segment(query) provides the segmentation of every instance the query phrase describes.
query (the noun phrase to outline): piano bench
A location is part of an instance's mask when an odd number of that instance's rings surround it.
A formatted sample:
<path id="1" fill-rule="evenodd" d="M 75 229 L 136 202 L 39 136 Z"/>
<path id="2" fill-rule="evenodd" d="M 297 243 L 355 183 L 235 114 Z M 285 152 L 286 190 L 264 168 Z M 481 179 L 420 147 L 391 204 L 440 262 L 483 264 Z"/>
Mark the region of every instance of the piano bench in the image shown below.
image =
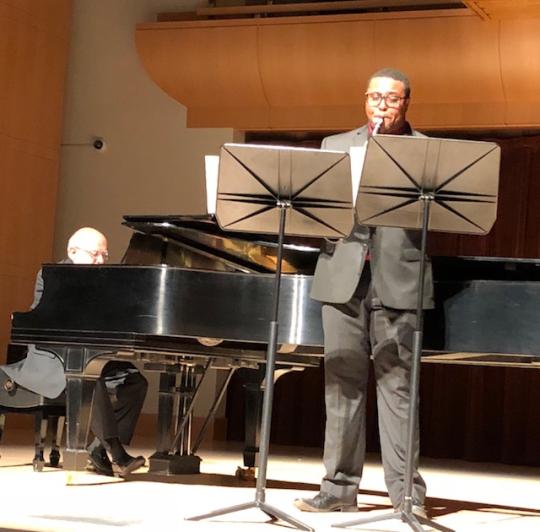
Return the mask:
<path id="1" fill-rule="evenodd" d="M 15 384 L 4 372 L 0 370 L 0 445 L 5 429 L 6 413 L 30 414 L 34 416 L 34 438 L 35 454 L 32 462 L 34 471 L 42 471 L 45 465 L 44 450 L 46 439 L 50 440 L 51 450 L 49 456 L 49 466 L 58 468 L 60 461 L 60 453 L 59 446 L 61 442 L 64 428 L 66 410 L 64 393 L 57 398 L 53 399 L 46 398 Z"/>

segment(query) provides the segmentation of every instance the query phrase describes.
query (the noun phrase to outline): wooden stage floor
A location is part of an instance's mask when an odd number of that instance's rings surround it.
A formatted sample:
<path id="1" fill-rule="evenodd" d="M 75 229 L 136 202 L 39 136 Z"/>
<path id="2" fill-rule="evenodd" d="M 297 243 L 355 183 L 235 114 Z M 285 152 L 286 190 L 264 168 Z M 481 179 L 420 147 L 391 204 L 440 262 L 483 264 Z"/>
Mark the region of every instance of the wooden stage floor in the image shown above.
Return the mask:
<path id="1" fill-rule="evenodd" d="M 238 481 L 233 474 L 242 460 L 238 445 L 224 445 L 201 450 L 202 474 L 177 478 L 165 477 L 162 482 L 152 481 L 144 471 L 133 475 L 127 480 L 113 479 L 89 473 L 77 473 L 66 486 L 66 473 L 48 467 L 41 473 L 34 473 L 30 464 L 33 453 L 33 447 L 8 441 L 0 450 L 0 530 L 72 532 L 151 531 L 177 530 L 199 532 L 267 532 L 293 529 L 282 523 L 270 524 L 266 515 L 257 509 L 240 512 L 200 522 L 185 521 L 186 517 L 254 500 L 254 488 L 247 482 Z M 423 460 L 421 469 L 428 486 L 427 510 L 431 517 L 445 526 L 464 532 L 526 532 L 540 531 L 540 469 L 450 461 Z M 369 456 L 358 498 L 360 513 L 305 514 L 297 510 L 292 503 L 296 497 L 311 496 L 318 490 L 318 484 L 323 473 L 319 449 L 287 448 L 273 448 L 268 471 L 269 487 L 266 493 L 266 502 L 320 531 L 336 531 L 332 524 L 359 518 L 369 512 L 384 512 L 389 510 L 378 456 Z M 398 520 L 349 529 L 369 531 L 390 531 L 411 530 Z M 150 445 L 136 445 L 131 452 L 149 455 Z"/>

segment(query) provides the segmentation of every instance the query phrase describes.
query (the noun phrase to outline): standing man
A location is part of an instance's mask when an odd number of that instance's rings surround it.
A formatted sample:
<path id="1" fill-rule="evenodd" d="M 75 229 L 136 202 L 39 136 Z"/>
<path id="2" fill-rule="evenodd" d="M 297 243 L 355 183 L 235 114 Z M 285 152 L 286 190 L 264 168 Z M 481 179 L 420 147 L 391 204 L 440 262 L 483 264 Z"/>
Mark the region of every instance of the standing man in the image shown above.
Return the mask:
<path id="1" fill-rule="evenodd" d="M 110 361 L 104 366 L 101 376 L 96 382 L 91 428 L 95 438 L 88 448 L 90 469 L 101 474 L 123 476 L 141 467 L 146 463 L 143 456 L 134 457 L 128 454 L 124 447 L 130 443 L 147 392 L 147 381 L 130 362 Z M 11 381 L 33 392 L 48 398 L 57 398 L 67 386 L 62 362 L 51 353 L 30 344 L 26 358 L 16 363 L 0 367 Z M 103 264 L 108 259 L 107 240 L 101 232 L 89 227 L 84 227 L 75 232 L 69 239 L 67 247 L 67 258 L 61 262 L 76 264 Z M 39 304 L 44 290 L 43 278 L 40 270 L 37 275 L 32 310 Z"/>
<path id="2" fill-rule="evenodd" d="M 406 462 L 407 425 L 410 396 L 409 388 L 420 260 L 420 232 L 386 227 L 371 228 L 356 224 L 348 237 L 334 244 L 329 242 L 321 252 L 316 269 L 311 296 L 323 303 L 322 310 L 325 350 L 325 381 L 326 425 L 324 453 L 325 474 L 318 494 L 314 498 L 296 499 L 295 504 L 300 510 L 313 512 L 357 511 L 357 495 L 365 457 L 366 403 L 369 364 L 372 359 L 377 388 L 378 420 L 385 480 L 391 502 L 396 509 L 401 508 Z M 405 119 L 410 97 L 409 79 L 397 70 L 385 68 L 372 75 L 368 83 L 365 106 L 368 123 L 359 129 L 325 138 L 322 144 L 323 149 L 348 151 L 352 146 L 365 146 L 376 124 L 380 123 L 379 133 L 384 134 L 420 136 Z M 415 513 L 424 515 L 425 483 L 416 468 L 414 477 L 413 500 Z M 423 308 L 433 307 L 431 266 L 428 262 L 425 279 Z M 419 439 L 417 430 L 415 461 L 417 465 Z"/>

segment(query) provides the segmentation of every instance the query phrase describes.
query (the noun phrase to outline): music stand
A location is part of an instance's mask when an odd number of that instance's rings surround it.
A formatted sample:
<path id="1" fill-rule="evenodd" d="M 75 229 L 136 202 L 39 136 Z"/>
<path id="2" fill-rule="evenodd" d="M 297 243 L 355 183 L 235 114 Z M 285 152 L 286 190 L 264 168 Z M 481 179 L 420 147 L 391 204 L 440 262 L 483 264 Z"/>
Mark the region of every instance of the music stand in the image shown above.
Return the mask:
<path id="1" fill-rule="evenodd" d="M 349 157 L 347 153 L 312 149 L 236 144 L 225 144 L 221 149 L 220 156 L 216 215 L 219 225 L 223 230 L 278 234 L 277 258 L 273 297 L 272 314 L 269 325 L 261 430 L 261 441 L 255 499 L 249 502 L 225 508 L 187 519 L 200 520 L 252 508 L 259 508 L 274 521 L 280 519 L 301 530 L 312 532 L 314 529 L 274 507 L 267 504 L 265 500 L 274 382 L 275 357 L 278 340 L 278 318 L 283 242 L 285 234 L 316 237 L 345 237 L 350 233 L 354 221 Z"/>
<path id="2" fill-rule="evenodd" d="M 341 528 L 399 518 L 417 532 L 423 532 L 422 523 L 443 532 L 454 531 L 413 512 L 412 492 L 415 461 L 415 431 L 417 423 L 420 362 L 423 338 L 423 299 L 427 235 L 429 231 L 483 234 L 488 233 L 496 219 L 500 150 L 496 143 L 433 138 L 387 135 L 377 135 L 369 139 L 356 205 L 358 223 L 375 226 L 388 226 L 421 230 L 421 251 L 416 312 L 416 323 L 413 340 L 405 472 L 403 500 L 400 509 L 380 515 L 331 525 Z"/>

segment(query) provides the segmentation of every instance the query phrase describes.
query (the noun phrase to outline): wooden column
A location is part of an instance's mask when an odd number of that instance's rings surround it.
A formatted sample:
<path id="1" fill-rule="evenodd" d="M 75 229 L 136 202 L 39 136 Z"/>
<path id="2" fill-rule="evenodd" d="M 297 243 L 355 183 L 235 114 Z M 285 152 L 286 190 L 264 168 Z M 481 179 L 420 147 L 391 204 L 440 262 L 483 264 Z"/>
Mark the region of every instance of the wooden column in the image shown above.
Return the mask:
<path id="1" fill-rule="evenodd" d="M 69 40 L 71 0 L 49 0 L 45 2 L 29 0 L 0 0 L 0 255 L 0 362 L 5 361 L 5 353 L 10 331 L 10 315 L 15 310 L 26 310 L 31 302 L 35 275 L 42 262 L 51 260 L 55 215 L 59 157 L 63 115 L 64 82 Z"/>

